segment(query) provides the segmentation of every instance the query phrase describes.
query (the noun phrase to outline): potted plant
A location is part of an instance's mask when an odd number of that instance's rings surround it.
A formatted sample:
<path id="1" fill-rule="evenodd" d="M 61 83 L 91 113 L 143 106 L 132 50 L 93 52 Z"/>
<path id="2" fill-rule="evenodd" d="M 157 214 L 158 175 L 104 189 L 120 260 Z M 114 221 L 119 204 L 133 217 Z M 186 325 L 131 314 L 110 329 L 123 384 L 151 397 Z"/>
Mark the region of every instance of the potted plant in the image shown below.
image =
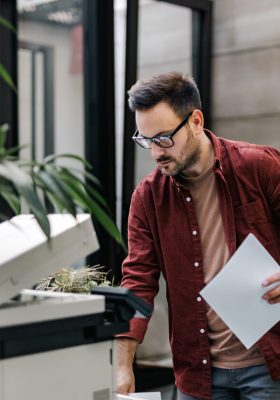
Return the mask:
<path id="1" fill-rule="evenodd" d="M 108 272 L 104 272 L 103 267 L 98 265 L 90 267 L 88 266 L 84 267 L 80 267 L 76 269 L 72 268 L 64 268 L 52 275 L 45 278 L 41 280 L 36 287 L 37 290 L 49 291 L 54 292 L 65 292 L 90 294 L 92 288 L 97 287 L 97 286 L 106 287 L 112 286 L 112 282 L 108 278 Z"/>

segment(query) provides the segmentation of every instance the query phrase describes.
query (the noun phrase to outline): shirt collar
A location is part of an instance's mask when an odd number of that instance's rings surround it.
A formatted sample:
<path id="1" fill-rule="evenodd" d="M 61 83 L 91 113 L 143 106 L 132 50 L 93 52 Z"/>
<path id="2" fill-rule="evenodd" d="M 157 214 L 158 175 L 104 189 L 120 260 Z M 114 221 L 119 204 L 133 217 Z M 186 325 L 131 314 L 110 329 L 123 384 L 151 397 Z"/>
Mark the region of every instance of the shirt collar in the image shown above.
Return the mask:
<path id="1" fill-rule="evenodd" d="M 206 129 L 203 130 L 212 143 L 214 151 L 214 168 L 217 168 L 222 170 L 222 147 L 220 139 L 212 132 L 210 130 Z"/>

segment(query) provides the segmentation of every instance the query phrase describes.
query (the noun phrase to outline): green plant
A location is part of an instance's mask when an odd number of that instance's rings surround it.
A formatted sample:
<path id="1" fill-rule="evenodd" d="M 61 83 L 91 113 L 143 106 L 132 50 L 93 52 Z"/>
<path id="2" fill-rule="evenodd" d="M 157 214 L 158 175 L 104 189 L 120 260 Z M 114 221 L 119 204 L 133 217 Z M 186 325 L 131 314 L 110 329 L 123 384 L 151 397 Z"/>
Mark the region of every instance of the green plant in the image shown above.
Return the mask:
<path id="1" fill-rule="evenodd" d="M 21 147 L 16 147 L 9 149 L 5 148 L 8 127 L 5 125 L 0 127 L 0 195 L 4 199 L 15 214 L 21 213 L 21 198 L 25 199 L 31 211 L 35 216 L 44 233 L 49 237 L 50 235 L 50 228 L 46 208 L 38 192 L 41 191 L 58 213 L 67 212 L 74 216 L 81 210 L 89 212 L 118 243 L 125 248 L 122 237 L 117 227 L 111 217 L 108 205 L 98 191 L 99 182 L 95 176 L 90 172 L 91 166 L 86 160 L 77 155 L 71 154 L 49 155 L 41 162 L 20 160 L 16 156 Z M 57 163 L 58 160 L 66 160 L 73 159 L 77 161 L 81 166 L 80 168 L 70 168 Z M 4 214 L 0 216 L 3 219 L 7 218 Z M 92 184 L 86 184 L 84 178 Z"/>
<path id="2" fill-rule="evenodd" d="M 55 211 L 60 213 L 67 212 L 74 216 L 82 210 L 91 214 L 116 241 L 126 250 L 126 248 L 120 232 L 110 215 L 110 210 L 105 200 L 100 194 L 100 184 L 97 178 L 90 171 L 92 166 L 83 158 L 74 154 L 69 154 L 49 155 L 41 162 L 20 160 L 17 156 L 23 146 L 6 149 L 6 142 L 8 125 L 6 124 L 0 126 L 0 195 L 6 202 L 12 211 L 16 214 L 21 214 L 21 197 L 25 200 L 46 236 L 50 238 L 50 227 L 44 202 L 39 195 L 39 191 L 48 199 Z M 15 86 L 10 76 L 3 65 L 0 62 L 0 76 L 12 89 L 16 91 Z M 62 165 L 60 160 L 70 160 L 75 160 L 80 165 L 76 169 L 67 167 Z M 15 32 L 17 31 L 10 23 L 0 16 L 0 24 Z M 8 217 L 2 213 L 0 219 L 4 220 Z"/>
<path id="3" fill-rule="evenodd" d="M 102 271 L 103 267 L 98 265 L 91 267 L 81 267 L 77 269 L 67 268 L 62 269 L 56 273 L 44 279 L 37 285 L 36 290 L 51 291 L 61 292 L 84 293 L 90 293 L 92 288 L 99 286 L 107 287 L 112 285 L 111 281 L 108 280 L 107 276 L 107 272 Z"/>

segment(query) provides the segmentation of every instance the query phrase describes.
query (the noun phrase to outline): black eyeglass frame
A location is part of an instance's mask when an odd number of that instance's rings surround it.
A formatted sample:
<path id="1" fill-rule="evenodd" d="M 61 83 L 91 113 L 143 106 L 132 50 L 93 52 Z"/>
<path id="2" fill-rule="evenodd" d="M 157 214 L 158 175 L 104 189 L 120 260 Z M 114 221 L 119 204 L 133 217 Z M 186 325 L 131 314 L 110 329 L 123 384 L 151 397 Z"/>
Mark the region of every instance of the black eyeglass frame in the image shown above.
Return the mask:
<path id="1" fill-rule="evenodd" d="M 173 146 L 174 146 L 173 136 L 187 123 L 193 112 L 192 110 L 191 112 L 186 115 L 180 123 L 174 130 L 171 134 L 163 135 L 158 135 L 150 138 L 139 134 L 138 128 L 135 132 L 132 138 L 132 140 L 138 144 L 141 147 L 145 149 L 149 149 L 151 148 L 151 144 L 154 143 L 160 147 L 163 148 L 169 148 Z M 148 140 L 146 141 L 150 142 L 150 147 L 146 147 L 142 145 L 137 141 L 141 138 L 142 139 Z M 164 140 L 171 140 L 171 144 L 167 146 L 164 146 L 160 145 L 160 140 L 163 139 L 164 137 Z"/>

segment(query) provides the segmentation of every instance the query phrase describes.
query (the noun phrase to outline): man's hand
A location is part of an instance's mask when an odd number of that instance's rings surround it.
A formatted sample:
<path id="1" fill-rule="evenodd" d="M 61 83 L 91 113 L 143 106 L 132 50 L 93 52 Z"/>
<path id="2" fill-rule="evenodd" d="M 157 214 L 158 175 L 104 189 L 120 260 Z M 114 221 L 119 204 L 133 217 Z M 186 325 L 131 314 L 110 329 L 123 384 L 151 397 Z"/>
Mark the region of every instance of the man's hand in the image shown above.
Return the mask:
<path id="1" fill-rule="evenodd" d="M 127 395 L 128 393 L 135 392 L 135 382 L 133 370 L 133 363 L 134 357 L 138 343 L 136 340 L 127 338 L 118 338 L 117 341 L 117 393 L 123 394 Z"/>
<path id="2" fill-rule="evenodd" d="M 266 280 L 262 282 L 262 286 L 266 287 L 272 284 L 273 283 L 278 282 L 278 285 L 264 294 L 263 297 L 263 299 L 267 300 L 270 304 L 280 303 L 280 271 L 276 273 L 267 278 Z"/>
<path id="3" fill-rule="evenodd" d="M 127 395 L 128 393 L 132 393 L 135 392 L 135 380 L 133 371 L 132 367 L 118 367 L 117 374 L 117 393 Z"/>

